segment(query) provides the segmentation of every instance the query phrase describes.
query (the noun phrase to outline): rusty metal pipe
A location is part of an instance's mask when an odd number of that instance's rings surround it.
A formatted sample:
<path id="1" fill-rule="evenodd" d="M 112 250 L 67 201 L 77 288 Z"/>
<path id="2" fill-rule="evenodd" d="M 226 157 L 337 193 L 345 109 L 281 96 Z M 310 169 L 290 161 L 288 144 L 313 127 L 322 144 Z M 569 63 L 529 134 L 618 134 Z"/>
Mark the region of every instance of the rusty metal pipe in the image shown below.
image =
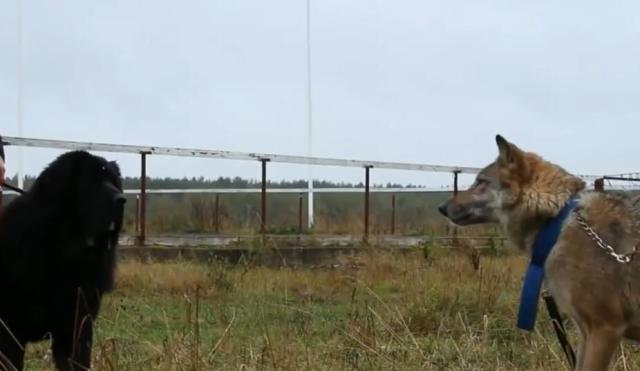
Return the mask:
<path id="1" fill-rule="evenodd" d="M 365 166 L 365 188 L 364 211 L 364 234 L 363 239 L 365 243 L 368 243 L 369 233 L 369 220 L 370 198 L 370 170 L 371 166 Z"/>
<path id="2" fill-rule="evenodd" d="M 303 231 L 303 194 L 301 193 L 299 194 L 298 211 L 298 234 L 301 235 Z"/>
<path id="3" fill-rule="evenodd" d="M 267 185 L 267 165 L 268 159 L 261 159 L 262 176 L 261 187 L 261 222 L 260 231 L 262 238 L 263 244 L 266 240 L 267 212 L 267 191 L 266 193 Z"/>
<path id="4" fill-rule="evenodd" d="M 454 178 L 454 186 L 453 193 L 455 197 L 457 195 L 459 191 L 458 186 L 458 179 L 459 171 L 455 171 L 453 172 Z M 453 232 L 453 238 L 452 243 L 454 247 L 460 246 L 459 245 L 458 238 L 458 232 L 457 227 L 454 226 L 453 229 L 452 234 Z"/>
<path id="5" fill-rule="evenodd" d="M 215 199 L 215 212 L 214 216 L 215 218 L 215 233 L 218 234 L 219 234 L 220 230 L 220 219 L 219 200 L 219 194 L 216 194 Z"/>
<path id="6" fill-rule="evenodd" d="M 395 234 L 396 212 L 396 195 L 394 194 L 392 194 L 391 203 L 391 235 L 393 235 Z"/>
<path id="7" fill-rule="evenodd" d="M 142 151 L 141 156 L 141 168 L 140 191 L 140 229 L 138 239 L 138 245 L 143 246 L 146 241 L 146 190 L 147 186 L 146 163 L 146 159 L 147 153 Z"/>
<path id="8" fill-rule="evenodd" d="M 454 176 L 454 196 L 457 195 L 458 191 L 459 191 L 458 186 L 458 176 L 460 172 L 459 171 L 455 171 L 453 172 Z"/>
<path id="9" fill-rule="evenodd" d="M 137 237 L 139 235 L 140 225 L 140 197 L 138 194 L 136 197 L 135 222 L 134 220 L 135 228 L 135 233 Z"/>

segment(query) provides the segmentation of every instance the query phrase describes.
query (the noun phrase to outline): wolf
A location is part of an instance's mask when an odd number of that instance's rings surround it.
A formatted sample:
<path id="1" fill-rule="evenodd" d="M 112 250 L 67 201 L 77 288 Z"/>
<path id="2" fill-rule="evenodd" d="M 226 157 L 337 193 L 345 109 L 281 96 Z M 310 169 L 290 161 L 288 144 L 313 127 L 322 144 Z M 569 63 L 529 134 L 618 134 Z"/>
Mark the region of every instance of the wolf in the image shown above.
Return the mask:
<path id="1" fill-rule="evenodd" d="M 510 243 L 530 253 L 535 239 L 547 221 L 557 216 L 571 200 L 576 205 L 562 225 L 556 242 L 544 264 L 544 284 L 562 311 L 574 321 L 581 336 L 575 369 L 581 371 L 599 371 L 608 369 L 616 349 L 624 338 L 640 342 L 640 258 L 635 259 L 635 252 L 640 240 L 640 213 L 635 200 L 630 200 L 624 196 L 588 191 L 583 180 L 534 153 L 524 151 L 498 134 L 496 138 L 498 155 L 496 160 L 481 170 L 468 190 L 457 193 L 454 197 L 439 206 L 439 211 L 452 222 L 460 226 L 484 223 L 500 223 Z"/>

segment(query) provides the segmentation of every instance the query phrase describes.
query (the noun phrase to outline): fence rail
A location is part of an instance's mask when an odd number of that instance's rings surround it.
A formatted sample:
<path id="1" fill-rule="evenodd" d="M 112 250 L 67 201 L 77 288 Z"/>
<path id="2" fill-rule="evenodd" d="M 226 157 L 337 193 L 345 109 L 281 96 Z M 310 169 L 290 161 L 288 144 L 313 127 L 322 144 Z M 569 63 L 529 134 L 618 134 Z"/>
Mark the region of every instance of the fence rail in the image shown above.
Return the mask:
<path id="1" fill-rule="evenodd" d="M 233 194 L 260 193 L 263 191 L 259 188 L 204 188 L 200 189 L 194 188 L 188 189 L 147 189 L 146 193 L 155 194 Z M 422 187 L 410 188 L 389 188 L 373 187 L 368 190 L 372 193 L 417 193 L 450 192 L 452 188 L 426 188 Z M 361 193 L 365 191 L 365 188 L 355 187 L 345 187 L 343 188 L 314 188 L 314 193 Z M 266 193 L 283 194 L 296 194 L 305 193 L 309 190 L 306 188 L 267 188 Z M 140 194 L 140 189 L 128 189 L 124 191 L 127 194 Z"/>
<path id="2" fill-rule="evenodd" d="M 261 235 L 266 239 L 266 205 L 267 193 L 274 193 L 279 191 L 267 190 L 267 162 L 280 163 L 344 167 L 357 167 L 365 169 L 365 175 L 366 183 L 364 189 L 356 190 L 350 189 L 346 192 L 353 192 L 364 191 L 364 242 L 368 240 L 369 203 L 370 185 L 368 180 L 371 169 L 385 169 L 452 173 L 454 178 L 454 192 L 457 191 L 458 175 L 462 173 L 469 174 L 477 174 L 482 169 L 473 167 L 447 166 L 427 164 L 373 161 L 285 155 L 261 153 L 238 152 L 217 150 L 151 146 L 121 145 L 103 143 L 68 141 L 15 137 L 2 137 L 2 145 L 13 146 L 93 151 L 104 152 L 127 153 L 140 155 L 141 161 L 141 182 L 137 207 L 139 211 L 135 214 L 139 217 L 138 244 L 144 244 L 146 237 L 146 194 L 154 192 L 163 193 L 236 193 L 252 193 L 256 191 L 248 190 L 223 192 L 219 190 L 191 190 L 185 192 L 174 190 L 156 191 L 148 190 L 146 186 L 146 160 L 148 155 L 159 155 L 204 158 L 253 161 L 260 161 L 262 166 L 261 209 Z M 294 191 L 288 190 L 282 192 L 302 193 L 308 192 L 310 197 L 314 191 L 310 188 L 302 190 L 298 189 Z M 309 213 L 314 212 L 310 209 Z"/>
<path id="3" fill-rule="evenodd" d="M 138 154 L 158 155 L 236 160 L 255 161 L 266 160 L 270 162 L 326 166 L 349 167 L 369 167 L 383 169 L 408 170 L 432 172 L 458 173 L 477 174 L 481 168 L 469 167 L 447 166 L 416 163 L 387 162 L 300 156 L 273 154 L 226 151 L 220 150 L 149 146 L 123 145 L 100 143 L 68 141 L 13 137 L 3 137 L 4 145 L 14 146 L 61 149 Z"/>
<path id="4" fill-rule="evenodd" d="M 27 147 L 79 150 L 135 154 L 140 156 L 141 162 L 140 189 L 127 189 L 126 194 L 139 194 L 136 215 L 139 220 L 136 224 L 138 232 L 137 242 L 141 245 L 145 243 L 146 233 L 146 194 L 166 194 L 179 193 L 204 194 L 261 193 L 261 233 L 264 239 L 266 235 L 266 199 L 268 193 L 360 193 L 364 193 L 364 241 L 367 242 L 369 231 L 369 196 L 371 192 L 398 193 L 412 193 L 446 191 L 458 192 L 458 174 L 477 174 L 482 169 L 474 167 L 449 166 L 415 163 L 387 162 L 273 154 L 172 147 L 122 145 L 102 143 L 67 141 L 17 137 L 4 137 L 0 145 Z M 147 189 L 146 159 L 150 155 L 157 155 L 251 161 L 261 161 L 262 177 L 261 188 L 233 189 L 226 188 L 188 189 Z M 267 166 L 269 162 L 280 163 L 344 167 L 359 167 L 365 170 L 365 186 L 361 188 L 299 188 L 267 188 Z M 382 188 L 370 187 L 369 178 L 371 169 L 385 169 L 448 173 L 453 174 L 453 188 Z M 606 177 L 589 175 L 578 175 L 586 181 L 594 183 L 596 189 L 603 189 Z M 629 178 L 638 174 L 636 173 L 618 175 L 619 180 L 634 180 Z M 612 176 L 607 179 L 617 179 Z M 395 196 L 392 204 L 395 205 Z"/>

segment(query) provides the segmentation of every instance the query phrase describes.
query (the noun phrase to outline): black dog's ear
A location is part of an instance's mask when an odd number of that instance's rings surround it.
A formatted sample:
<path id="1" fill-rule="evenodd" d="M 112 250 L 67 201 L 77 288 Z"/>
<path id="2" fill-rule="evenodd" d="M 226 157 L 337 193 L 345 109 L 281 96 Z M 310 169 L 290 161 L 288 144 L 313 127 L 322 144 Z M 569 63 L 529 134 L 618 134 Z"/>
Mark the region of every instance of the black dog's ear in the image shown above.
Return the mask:
<path id="1" fill-rule="evenodd" d="M 47 197 L 51 197 L 64 200 L 68 202 L 70 197 L 76 192 L 76 184 L 74 175 L 77 171 L 76 161 L 71 157 L 76 153 L 70 152 L 62 155 L 57 158 L 46 167 L 36 179 L 30 190 L 33 194 Z"/>
<path id="2" fill-rule="evenodd" d="M 109 161 L 108 163 L 111 168 L 112 169 L 113 169 L 115 173 L 119 176 L 121 176 L 121 173 L 120 168 L 117 162 L 115 161 Z"/>
<path id="3" fill-rule="evenodd" d="M 63 199 L 63 196 L 68 195 L 75 191 L 70 189 L 70 180 L 73 175 L 72 169 L 60 169 L 46 169 L 40 176 L 32 188 L 35 193 Z"/>

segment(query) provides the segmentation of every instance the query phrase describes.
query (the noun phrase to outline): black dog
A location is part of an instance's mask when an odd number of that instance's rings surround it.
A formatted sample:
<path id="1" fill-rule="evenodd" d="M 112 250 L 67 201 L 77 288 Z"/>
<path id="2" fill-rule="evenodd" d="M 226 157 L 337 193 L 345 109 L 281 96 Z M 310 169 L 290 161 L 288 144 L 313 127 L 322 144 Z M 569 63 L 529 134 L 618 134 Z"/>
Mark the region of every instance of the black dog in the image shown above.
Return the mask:
<path id="1" fill-rule="evenodd" d="M 11 202 L 0 216 L 0 369 L 22 369 L 25 343 L 51 338 L 53 356 L 57 368 L 61 370 L 89 369 L 90 365 L 93 324 L 99 311 L 102 295 L 111 289 L 116 261 L 116 246 L 122 222 L 125 199 L 122 190 L 120 171 L 117 164 L 83 151 L 62 154 L 43 171 L 29 190 Z"/>

